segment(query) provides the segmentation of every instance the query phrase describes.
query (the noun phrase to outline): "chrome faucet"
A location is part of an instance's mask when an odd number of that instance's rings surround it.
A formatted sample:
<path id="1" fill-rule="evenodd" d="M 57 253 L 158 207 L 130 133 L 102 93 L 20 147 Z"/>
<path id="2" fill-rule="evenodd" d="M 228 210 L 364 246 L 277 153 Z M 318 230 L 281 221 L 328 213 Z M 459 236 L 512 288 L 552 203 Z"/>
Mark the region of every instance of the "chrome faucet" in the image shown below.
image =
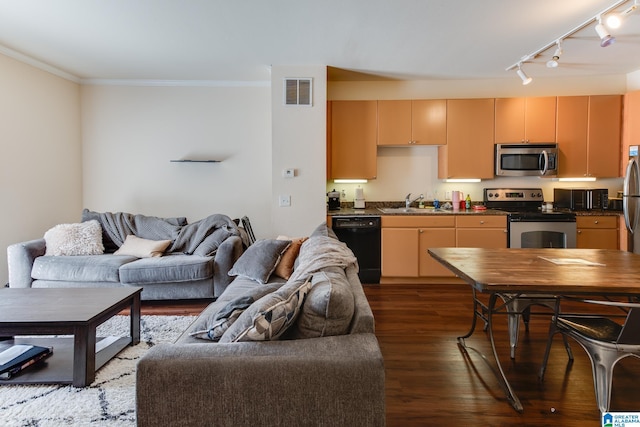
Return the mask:
<path id="1" fill-rule="evenodd" d="M 419 200 L 423 200 L 424 198 L 423 194 L 421 194 L 417 197 L 415 199 L 411 200 L 411 193 L 408 193 L 405 199 L 405 205 L 406 209 L 409 209 L 411 204 L 416 201 Z"/>

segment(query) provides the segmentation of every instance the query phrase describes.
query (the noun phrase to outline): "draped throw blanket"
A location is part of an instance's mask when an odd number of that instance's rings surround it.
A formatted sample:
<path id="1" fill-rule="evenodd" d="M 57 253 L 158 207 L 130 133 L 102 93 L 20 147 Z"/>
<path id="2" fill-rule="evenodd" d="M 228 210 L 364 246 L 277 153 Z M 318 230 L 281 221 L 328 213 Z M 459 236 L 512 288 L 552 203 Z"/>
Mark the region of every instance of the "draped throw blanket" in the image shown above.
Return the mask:
<path id="1" fill-rule="evenodd" d="M 358 266 L 356 257 L 346 244 L 334 238 L 325 236 L 312 236 L 304 242 L 301 248 L 297 266 L 289 279 L 289 283 L 296 280 L 305 280 L 314 273 L 328 267 L 337 267 L 346 268 L 352 265 Z"/>
<path id="2" fill-rule="evenodd" d="M 138 214 L 132 214 L 120 212 L 114 213 L 107 212 L 99 214 L 99 220 L 104 231 L 118 247 L 122 245 L 127 235 L 133 234 L 138 237 L 151 240 L 171 240 L 172 244 L 165 252 L 181 252 L 187 254 L 193 254 L 203 242 L 208 241 L 209 246 L 214 245 L 213 249 L 204 251 L 201 255 L 207 255 L 216 250 L 218 245 L 228 237 L 241 235 L 238 228 L 231 218 L 222 214 L 215 214 L 198 221 L 184 225 L 172 220 Z"/>

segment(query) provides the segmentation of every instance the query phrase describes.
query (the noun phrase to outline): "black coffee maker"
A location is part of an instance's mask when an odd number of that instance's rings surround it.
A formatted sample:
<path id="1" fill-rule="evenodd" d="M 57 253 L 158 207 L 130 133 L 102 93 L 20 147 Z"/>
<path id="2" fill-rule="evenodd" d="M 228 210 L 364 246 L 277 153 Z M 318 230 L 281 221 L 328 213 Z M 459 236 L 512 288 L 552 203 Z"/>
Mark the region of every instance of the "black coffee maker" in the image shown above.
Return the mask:
<path id="1" fill-rule="evenodd" d="M 340 208 L 340 192 L 339 192 L 334 189 L 333 191 L 327 193 L 328 199 L 328 209 L 331 210 L 339 210 Z"/>

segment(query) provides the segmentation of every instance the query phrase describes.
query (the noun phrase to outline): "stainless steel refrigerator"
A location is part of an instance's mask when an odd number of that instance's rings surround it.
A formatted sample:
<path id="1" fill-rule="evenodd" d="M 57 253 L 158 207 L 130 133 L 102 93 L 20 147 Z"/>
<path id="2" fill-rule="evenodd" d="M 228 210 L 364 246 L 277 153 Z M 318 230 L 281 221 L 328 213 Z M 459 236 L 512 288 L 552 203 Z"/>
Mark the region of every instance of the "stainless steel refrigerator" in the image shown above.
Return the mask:
<path id="1" fill-rule="evenodd" d="M 638 150 L 638 146 L 629 146 L 629 159 L 626 170 L 623 186 L 623 209 L 624 219 L 628 233 L 628 250 L 636 253 L 640 253 L 640 231 L 639 227 L 640 223 L 639 219 L 640 213 L 640 159 Z"/>

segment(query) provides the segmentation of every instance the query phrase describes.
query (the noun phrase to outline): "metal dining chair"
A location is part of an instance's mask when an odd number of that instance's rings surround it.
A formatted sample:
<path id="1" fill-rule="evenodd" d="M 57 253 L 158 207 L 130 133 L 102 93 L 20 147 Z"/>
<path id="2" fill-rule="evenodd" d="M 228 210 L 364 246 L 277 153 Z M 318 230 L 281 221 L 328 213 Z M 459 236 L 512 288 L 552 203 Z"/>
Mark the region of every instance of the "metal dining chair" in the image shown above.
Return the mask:
<path id="1" fill-rule="evenodd" d="M 519 339 L 520 319 L 522 318 L 525 326 L 525 330 L 529 331 L 529 322 L 532 306 L 543 306 L 553 310 L 549 315 L 555 313 L 557 297 L 550 295 L 526 295 L 504 294 L 499 294 L 499 296 L 505 303 L 508 313 L 507 317 L 510 346 L 510 357 L 515 360 L 515 354 Z"/>
<path id="2" fill-rule="evenodd" d="M 543 380 L 554 335 L 558 332 L 575 340 L 581 345 L 588 355 L 592 365 L 595 393 L 598 406 L 601 412 L 609 411 L 614 366 L 620 360 L 629 356 L 640 357 L 640 303 L 580 299 L 563 297 L 566 299 L 604 306 L 616 307 L 621 309 L 626 313 L 621 315 L 567 314 L 560 314 L 554 315 L 551 323 L 547 345 L 542 365 L 540 369 L 540 380 Z M 624 318 L 624 323 L 615 322 L 614 318 Z M 573 361 L 573 356 L 569 351 L 569 359 Z"/>

